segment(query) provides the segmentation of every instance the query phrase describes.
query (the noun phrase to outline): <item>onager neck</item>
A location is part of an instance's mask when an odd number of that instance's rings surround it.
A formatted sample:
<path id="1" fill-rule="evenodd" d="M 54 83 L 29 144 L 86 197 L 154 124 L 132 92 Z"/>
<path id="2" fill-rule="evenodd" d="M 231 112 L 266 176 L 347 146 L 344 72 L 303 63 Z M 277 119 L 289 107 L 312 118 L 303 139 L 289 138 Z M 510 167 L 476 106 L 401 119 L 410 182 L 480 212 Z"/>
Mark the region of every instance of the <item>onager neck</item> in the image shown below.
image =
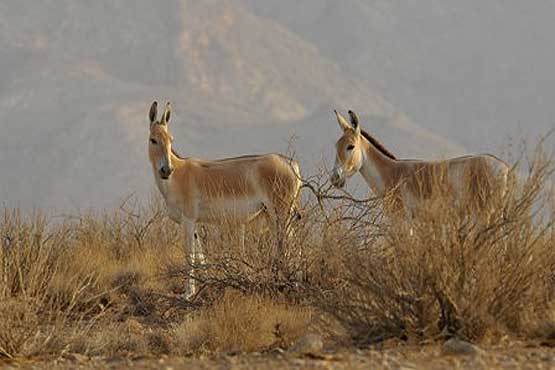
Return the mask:
<path id="1" fill-rule="evenodd" d="M 395 160 L 388 157 L 379 150 L 367 140 L 363 139 L 363 162 L 359 171 L 366 182 L 372 190 L 377 196 L 383 196 L 387 190 L 389 169 L 395 165 Z"/>

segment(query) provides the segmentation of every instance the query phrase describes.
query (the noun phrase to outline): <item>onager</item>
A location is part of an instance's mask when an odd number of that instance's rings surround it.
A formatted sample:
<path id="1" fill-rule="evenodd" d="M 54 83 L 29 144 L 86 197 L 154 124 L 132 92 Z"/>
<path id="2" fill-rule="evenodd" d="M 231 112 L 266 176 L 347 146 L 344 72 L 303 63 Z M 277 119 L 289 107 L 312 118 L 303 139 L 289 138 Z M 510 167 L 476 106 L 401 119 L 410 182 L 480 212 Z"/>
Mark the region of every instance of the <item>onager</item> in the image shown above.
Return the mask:
<path id="1" fill-rule="evenodd" d="M 186 242 L 193 268 L 197 263 L 204 264 L 204 257 L 196 229 L 198 223 L 217 224 L 230 223 L 239 225 L 241 229 L 241 240 L 244 244 L 245 225 L 261 215 L 275 228 L 278 241 L 286 235 L 290 217 L 298 215 L 301 181 L 299 165 L 293 160 L 278 154 L 249 155 L 218 160 L 203 160 L 195 158 L 181 158 L 172 148 L 173 138 L 168 129 L 171 113 L 171 104 L 167 103 L 160 120 L 156 119 L 158 104 L 154 101 L 149 112 L 150 127 L 149 142 L 149 156 L 157 186 L 165 201 L 169 216 L 174 221 L 184 226 L 186 234 Z M 190 296 L 196 294 L 194 276 L 188 280 L 186 295 Z"/>
<path id="2" fill-rule="evenodd" d="M 447 196 L 459 207 L 466 212 L 486 210 L 493 200 L 494 195 L 502 195 L 506 193 L 510 165 L 490 154 L 471 155 L 436 161 L 408 160 L 399 160 L 373 137 L 361 128 L 358 117 L 353 111 L 349 111 L 351 124 L 339 113 L 335 111 L 336 117 L 343 134 L 336 144 L 336 157 L 335 164 L 330 180 L 334 186 L 340 188 L 345 185 L 346 179 L 359 172 L 375 195 L 380 196 L 392 194 L 392 203 L 386 211 L 399 212 L 410 217 L 414 216 L 423 200 L 439 195 Z"/>

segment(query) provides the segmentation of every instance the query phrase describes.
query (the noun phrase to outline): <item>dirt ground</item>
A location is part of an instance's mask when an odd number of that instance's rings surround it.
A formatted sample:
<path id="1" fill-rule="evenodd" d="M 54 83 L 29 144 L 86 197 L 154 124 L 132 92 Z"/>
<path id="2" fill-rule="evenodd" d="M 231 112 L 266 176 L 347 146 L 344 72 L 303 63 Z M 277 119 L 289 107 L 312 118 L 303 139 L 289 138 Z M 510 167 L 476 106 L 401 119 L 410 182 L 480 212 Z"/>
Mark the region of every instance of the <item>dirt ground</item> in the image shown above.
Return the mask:
<path id="1" fill-rule="evenodd" d="M 158 358 L 142 357 L 91 358 L 80 355 L 67 354 L 61 358 L 46 360 L 32 360 L 16 361 L 0 364 L 1 369 L 163 369 L 167 370 L 180 369 L 343 369 L 367 369 L 372 368 L 397 369 L 555 369 L 555 350 L 551 348 L 520 343 L 501 347 L 479 348 L 475 354 L 456 355 L 443 353 L 444 349 L 436 345 L 412 347 L 403 346 L 387 349 L 346 350 L 326 351 L 317 355 L 297 355 L 276 351 L 270 353 L 234 354 L 200 357 L 171 357 L 163 356 Z"/>

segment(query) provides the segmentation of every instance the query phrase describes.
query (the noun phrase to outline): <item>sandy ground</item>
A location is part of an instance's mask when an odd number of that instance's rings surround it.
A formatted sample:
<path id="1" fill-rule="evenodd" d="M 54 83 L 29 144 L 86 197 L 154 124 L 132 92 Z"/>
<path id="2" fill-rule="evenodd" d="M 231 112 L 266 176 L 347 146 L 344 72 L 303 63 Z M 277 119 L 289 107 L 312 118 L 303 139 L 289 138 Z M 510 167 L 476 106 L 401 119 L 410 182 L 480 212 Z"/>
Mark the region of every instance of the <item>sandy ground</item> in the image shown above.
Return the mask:
<path id="1" fill-rule="evenodd" d="M 312 355 L 295 355 L 279 352 L 260 354 L 223 355 L 200 357 L 171 357 L 147 358 L 143 357 L 91 358 L 85 356 L 68 354 L 62 358 L 46 360 L 29 360 L 0 363 L 1 369 L 163 369 L 167 370 L 186 369 L 354 369 L 476 369 L 555 369 L 555 349 L 545 347 L 520 344 L 511 346 L 478 349 L 476 353 L 461 355 L 444 354 L 440 346 L 425 346 L 413 347 L 403 346 L 389 349 L 343 350 Z"/>

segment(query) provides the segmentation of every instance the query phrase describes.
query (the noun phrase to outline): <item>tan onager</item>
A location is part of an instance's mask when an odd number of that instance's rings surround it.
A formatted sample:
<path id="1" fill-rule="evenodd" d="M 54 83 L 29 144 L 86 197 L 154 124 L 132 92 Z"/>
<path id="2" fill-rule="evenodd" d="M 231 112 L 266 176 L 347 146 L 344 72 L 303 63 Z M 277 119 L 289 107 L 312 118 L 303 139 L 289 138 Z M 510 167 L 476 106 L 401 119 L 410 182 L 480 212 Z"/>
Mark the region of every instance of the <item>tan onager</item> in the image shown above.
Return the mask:
<path id="1" fill-rule="evenodd" d="M 361 128 L 358 117 L 353 111 L 349 111 L 351 124 L 339 113 L 335 111 L 336 117 L 343 134 L 336 144 L 336 157 L 335 164 L 330 180 L 334 186 L 341 188 L 345 185 L 346 179 L 359 172 L 376 196 L 393 195 L 390 211 L 400 211 L 409 216 L 413 216 L 422 200 L 428 199 L 439 191 L 453 199 L 454 205 L 463 206 L 466 211 L 483 209 L 491 202 L 494 194 L 506 194 L 510 165 L 490 154 L 471 155 L 436 161 L 408 160 L 399 160 L 373 137 Z"/>
<path id="2" fill-rule="evenodd" d="M 241 239 L 244 244 L 245 225 L 262 214 L 275 229 L 278 240 L 287 234 L 286 228 L 292 216 L 298 216 L 301 181 L 299 165 L 293 160 L 278 154 L 251 155 L 217 160 L 203 160 L 195 158 L 183 158 L 177 155 L 172 148 L 173 137 L 167 128 L 171 117 L 171 108 L 168 102 L 161 117 L 157 121 L 157 102 L 153 102 L 149 112 L 150 125 L 149 144 L 149 156 L 157 186 L 164 198 L 170 218 L 184 226 L 186 233 L 186 243 L 193 266 L 204 263 L 204 256 L 196 231 L 197 224 L 202 223 L 214 224 L 233 223 L 241 226 Z M 195 295 L 195 281 L 192 277 L 188 280 L 186 296 Z"/>

